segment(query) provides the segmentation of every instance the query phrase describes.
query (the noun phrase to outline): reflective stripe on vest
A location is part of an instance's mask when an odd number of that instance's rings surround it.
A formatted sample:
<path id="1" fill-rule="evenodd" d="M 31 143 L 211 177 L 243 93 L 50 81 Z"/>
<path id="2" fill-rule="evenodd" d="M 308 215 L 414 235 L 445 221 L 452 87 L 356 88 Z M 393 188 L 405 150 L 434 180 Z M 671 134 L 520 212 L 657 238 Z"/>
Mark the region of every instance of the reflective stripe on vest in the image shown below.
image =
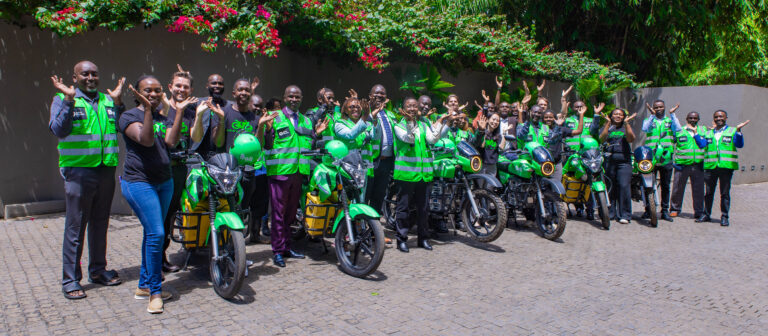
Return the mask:
<path id="1" fill-rule="evenodd" d="M 284 111 L 278 111 L 279 115 L 274 119 L 273 126 L 274 133 L 273 148 L 264 151 L 268 176 L 283 175 L 289 175 L 298 172 L 304 175 L 309 175 L 309 164 L 310 160 L 306 157 L 300 154 L 301 150 L 307 151 L 311 150 L 312 138 L 312 126 L 309 119 L 300 114 L 297 115 L 298 119 L 298 127 L 294 128 L 293 121 L 285 116 Z"/>
<path id="2" fill-rule="evenodd" d="M 699 134 L 697 135 L 705 136 L 707 131 L 705 127 L 701 126 L 697 126 L 697 130 L 696 134 L 691 134 L 689 130 L 685 129 L 678 133 L 675 142 L 675 149 L 673 157 L 675 164 L 682 165 L 689 165 L 702 162 L 704 159 L 704 154 L 705 150 L 699 148 L 694 139 L 694 135 Z"/>
<path id="3" fill-rule="evenodd" d="M 565 138 L 564 143 L 573 150 L 578 150 L 580 146 L 581 140 L 587 138 L 593 138 L 589 133 L 589 129 L 594 121 L 593 118 L 584 117 L 584 123 L 581 134 L 577 136 L 572 136 Z M 574 116 L 569 116 L 565 121 L 566 127 L 567 127 L 575 131 L 578 127 L 578 117 Z"/>
<path id="4" fill-rule="evenodd" d="M 650 135 L 647 136 L 644 143 L 647 147 L 655 148 L 656 144 L 660 143 L 662 147 L 670 147 L 674 146 L 674 140 L 673 133 L 671 129 L 671 117 L 666 117 L 660 120 L 658 119 L 654 119 Z"/>
<path id="5" fill-rule="evenodd" d="M 372 126 L 367 123 L 366 129 L 353 139 L 349 140 L 336 136 L 336 140 L 341 141 L 351 150 L 359 151 L 363 160 L 372 163 L 373 159 L 374 150 L 370 140 L 366 140 L 367 133 L 371 130 Z M 348 119 L 340 119 L 336 121 L 351 130 L 355 125 L 356 123 Z M 367 176 L 373 176 L 373 167 L 367 169 Z"/>
<path id="6" fill-rule="evenodd" d="M 106 95 L 98 92 L 98 102 L 97 111 L 94 111 L 92 105 L 83 98 L 75 98 L 73 108 L 73 127 L 71 133 L 67 137 L 59 139 L 58 147 L 60 167 L 96 167 L 100 165 L 111 166 L 117 166 L 119 158 L 119 150 L 117 136 L 116 120 L 117 116 L 114 107 L 113 101 Z M 56 95 L 64 100 L 64 95 L 60 93 Z"/>
<path id="7" fill-rule="evenodd" d="M 719 142 L 715 137 L 714 130 L 708 132 L 706 136 L 708 143 L 706 150 L 704 161 L 704 169 L 710 169 L 721 168 L 737 170 L 738 168 L 738 157 L 737 150 L 733 141 L 733 138 L 737 130 L 733 127 L 729 127 L 721 133 Z"/>
<path id="8" fill-rule="evenodd" d="M 546 146 L 546 143 L 544 139 L 549 137 L 549 127 L 541 122 L 540 127 L 537 132 L 533 124 L 529 124 L 529 131 L 526 139 L 517 139 L 518 143 L 518 148 L 524 148 L 525 144 L 528 142 L 534 141 L 542 145 L 542 146 Z"/>
<path id="9" fill-rule="evenodd" d="M 397 180 L 411 182 L 429 182 L 433 180 L 432 154 L 427 145 L 426 138 L 426 131 L 428 127 L 423 121 L 417 121 L 418 125 L 419 135 L 414 140 L 414 144 L 408 144 L 395 137 L 394 149 L 395 155 L 394 171 L 393 178 Z M 405 119 L 397 127 L 407 129 Z"/>

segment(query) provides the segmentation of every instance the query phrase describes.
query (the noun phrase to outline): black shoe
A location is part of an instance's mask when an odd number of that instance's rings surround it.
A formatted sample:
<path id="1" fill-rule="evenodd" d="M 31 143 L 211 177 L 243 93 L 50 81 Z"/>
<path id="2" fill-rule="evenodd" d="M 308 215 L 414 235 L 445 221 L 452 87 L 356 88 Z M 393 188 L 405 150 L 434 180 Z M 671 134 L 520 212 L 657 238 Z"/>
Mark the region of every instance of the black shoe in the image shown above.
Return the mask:
<path id="1" fill-rule="evenodd" d="M 595 219 L 594 214 L 594 212 L 592 211 L 587 211 L 586 214 L 586 219 L 589 220 L 593 220 Z"/>
<path id="2" fill-rule="evenodd" d="M 720 222 L 721 226 L 727 227 L 728 225 L 729 227 L 729 221 L 727 217 L 721 217 L 721 221 Z"/>
<path id="3" fill-rule="evenodd" d="M 431 250 L 433 249 L 428 240 L 427 239 L 423 239 L 418 242 L 417 246 L 423 248 L 427 250 Z"/>
<path id="4" fill-rule="evenodd" d="M 267 223 L 263 223 L 261 227 L 261 235 L 268 237 L 271 235 L 270 229 L 268 225 L 265 224 Z"/>
<path id="5" fill-rule="evenodd" d="M 401 251 L 402 252 L 408 253 L 409 251 L 409 249 L 406 243 L 407 242 L 402 241 L 398 241 L 397 244 L 397 249 Z"/>
<path id="6" fill-rule="evenodd" d="M 448 233 L 449 231 L 446 226 L 446 225 L 445 221 L 441 220 L 439 220 L 437 224 L 437 227 L 435 231 L 438 233 Z"/>
<path id="7" fill-rule="evenodd" d="M 163 262 L 162 271 L 166 273 L 174 273 L 179 271 L 180 269 L 180 267 L 176 265 L 169 263 L 167 260 Z"/>
<path id="8" fill-rule="evenodd" d="M 293 250 L 288 250 L 288 252 L 283 253 L 283 256 L 286 258 L 305 259 L 305 255 L 297 252 Z"/>
<path id="9" fill-rule="evenodd" d="M 649 219 L 650 217 L 650 213 L 646 210 L 642 216 L 641 215 L 641 219 Z"/>
<path id="10" fill-rule="evenodd" d="M 273 264 L 279 267 L 286 267 L 286 265 L 284 259 L 282 255 L 278 253 L 273 256 Z"/>
<path id="11" fill-rule="evenodd" d="M 673 218 L 666 212 L 662 212 L 661 215 L 661 219 L 662 219 L 669 222 L 673 222 Z"/>
<path id="12" fill-rule="evenodd" d="M 711 221 L 711 220 L 710 216 L 706 215 L 703 215 L 694 220 L 698 223 L 703 222 L 707 222 Z"/>
<path id="13" fill-rule="evenodd" d="M 576 216 L 579 217 L 583 217 L 584 213 L 583 215 L 583 209 L 579 208 L 577 208 L 576 211 Z"/>

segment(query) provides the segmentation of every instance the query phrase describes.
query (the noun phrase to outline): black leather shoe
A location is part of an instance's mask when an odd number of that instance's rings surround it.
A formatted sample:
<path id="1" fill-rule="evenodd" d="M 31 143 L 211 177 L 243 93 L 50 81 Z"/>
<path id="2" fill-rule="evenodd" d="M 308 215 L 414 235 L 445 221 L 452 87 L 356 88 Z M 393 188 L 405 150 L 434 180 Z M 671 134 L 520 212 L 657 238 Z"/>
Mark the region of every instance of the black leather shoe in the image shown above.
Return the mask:
<path id="1" fill-rule="evenodd" d="M 179 271 L 180 269 L 180 267 L 176 265 L 172 264 L 167 261 L 164 261 L 163 263 L 162 270 L 163 272 L 168 273 L 174 273 Z"/>
<path id="2" fill-rule="evenodd" d="M 285 253 L 282 255 L 286 258 L 304 259 L 305 257 L 305 255 L 297 252 L 293 250 L 287 250 L 289 251 Z"/>
<path id="3" fill-rule="evenodd" d="M 428 240 L 427 239 L 423 239 L 418 242 L 417 246 L 423 248 L 427 250 L 431 250 L 433 249 Z"/>
<path id="4" fill-rule="evenodd" d="M 721 226 L 727 227 L 728 225 L 729 227 L 729 221 L 727 217 L 721 217 L 721 221 L 720 222 Z"/>
<path id="5" fill-rule="evenodd" d="M 583 216 L 583 209 L 579 208 L 577 208 L 576 211 L 576 216 L 582 218 Z"/>
<path id="6" fill-rule="evenodd" d="M 698 223 L 703 222 L 707 222 L 711 221 L 711 220 L 710 216 L 704 215 L 703 215 L 694 220 Z"/>
<path id="7" fill-rule="evenodd" d="M 587 211 L 586 214 L 586 219 L 589 220 L 593 220 L 595 219 L 594 214 L 594 212 L 592 211 Z"/>
<path id="8" fill-rule="evenodd" d="M 436 231 L 438 233 L 447 233 L 449 232 L 444 221 L 443 220 L 439 220 L 441 221 L 438 221 Z"/>
<path id="9" fill-rule="evenodd" d="M 408 253 L 409 251 L 409 249 L 406 243 L 407 242 L 399 241 L 397 243 L 397 249 L 401 251 L 402 252 Z"/>
<path id="10" fill-rule="evenodd" d="M 662 219 L 669 222 L 673 222 L 673 218 L 666 212 L 662 212 L 661 215 L 661 219 Z"/>
<path id="11" fill-rule="evenodd" d="M 263 223 L 261 227 L 261 233 L 264 237 L 265 236 L 269 237 L 271 233 L 270 230 L 269 226 L 265 223 Z"/>
<path id="12" fill-rule="evenodd" d="M 650 217 L 650 213 L 646 210 L 641 217 L 641 219 L 649 219 Z"/>
<path id="13" fill-rule="evenodd" d="M 280 254 L 275 254 L 273 257 L 273 262 L 276 266 L 281 267 L 286 267 L 286 265 L 283 256 Z"/>

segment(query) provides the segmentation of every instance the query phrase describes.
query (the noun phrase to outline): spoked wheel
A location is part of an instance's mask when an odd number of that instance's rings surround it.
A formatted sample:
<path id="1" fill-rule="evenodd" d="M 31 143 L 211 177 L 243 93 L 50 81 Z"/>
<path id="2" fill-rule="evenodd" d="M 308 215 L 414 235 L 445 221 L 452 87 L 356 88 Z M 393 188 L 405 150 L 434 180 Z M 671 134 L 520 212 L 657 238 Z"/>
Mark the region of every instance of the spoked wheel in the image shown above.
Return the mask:
<path id="1" fill-rule="evenodd" d="M 542 214 L 538 204 L 534 206 L 535 210 L 535 215 L 537 227 L 543 237 L 550 240 L 557 240 L 564 232 L 566 224 L 567 210 L 565 202 L 560 200 L 544 199 L 544 206 L 547 212 L 546 216 Z"/>
<path id="2" fill-rule="evenodd" d="M 217 233 L 218 237 L 215 237 L 219 243 L 219 256 L 218 260 L 211 260 L 210 265 L 210 271 L 211 279 L 215 292 L 223 298 L 229 299 L 235 296 L 238 292 L 243 283 L 246 265 L 245 243 L 244 241 L 243 232 L 222 227 Z M 209 241 L 209 245 L 213 246 L 213 241 Z M 211 255 L 213 255 L 213 248 L 211 248 Z"/>
<path id="3" fill-rule="evenodd" d="M 465 227 L 471 238 L 477 241 L 487 243 L 495 240 L 502 234 L 507 222 L 507 211 L 503 201 L 499 196 L 485 189 L 477 189 L 472 192 L 475 201 L 481 216 L 476 216 L 468 199 L 464 201 L 461 210 L 461 217 Z"/>
<path id="4" fill-rule="evenodd" d="M 598 193 L 597 192 L 597 196 L 596 200 L 598 204 L 598 210 L 602 225 L 605 230 L 610 230 L 610 220 L 608 208 L 608 202 L 606 197 L 606 193 L 607 192 L 603 191 Z"/>
<path id="5" fill-rule="evenodd" d="M 358 217 L 352 221 L 352 226 L 356 243 L 355 245 L 350 244 L 347 224 L 343 220 L 338 226 L 335 237 L 335 249 L 342 271 L 352 276 L 361 278 L 365 277 L 376 270 L 383 259 L 385 239 L 382 227 L 377 219 L 362 218 Z"/>
<path id="6" fill-rule="evenodd" d="M 649 222 L 652 227 L 658 227 L 658 215 L 656 210 L 655 195 L 655 190 L 652 188 L 646 188 L 645 192 L 646 202 L 648 206 L 649 215 L 650 217 Z"/>

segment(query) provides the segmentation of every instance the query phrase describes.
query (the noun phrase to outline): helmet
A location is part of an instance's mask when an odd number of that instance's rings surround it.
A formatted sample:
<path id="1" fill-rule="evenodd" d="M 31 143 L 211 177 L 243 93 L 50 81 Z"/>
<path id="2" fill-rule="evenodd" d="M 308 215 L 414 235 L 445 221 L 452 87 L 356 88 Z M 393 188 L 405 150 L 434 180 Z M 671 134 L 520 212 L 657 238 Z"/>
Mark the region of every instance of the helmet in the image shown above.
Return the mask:
<path id="1" fill-rule="evenodd" d="M 261 145 L 256 137 L 252 134 L 244 133 L 236 137 L 229 153 L 233 155 L 240 165 L 253 165 L 260 158 L 262 151 Z"/>
<path id="2" fill-rule="evenodd" d="M 336 140 L 332 140 L 325 144 L 325 150 L 336 160 L 344 158 L 348 155 L 349 151 L 346 145 L 340 141 Z"/>

